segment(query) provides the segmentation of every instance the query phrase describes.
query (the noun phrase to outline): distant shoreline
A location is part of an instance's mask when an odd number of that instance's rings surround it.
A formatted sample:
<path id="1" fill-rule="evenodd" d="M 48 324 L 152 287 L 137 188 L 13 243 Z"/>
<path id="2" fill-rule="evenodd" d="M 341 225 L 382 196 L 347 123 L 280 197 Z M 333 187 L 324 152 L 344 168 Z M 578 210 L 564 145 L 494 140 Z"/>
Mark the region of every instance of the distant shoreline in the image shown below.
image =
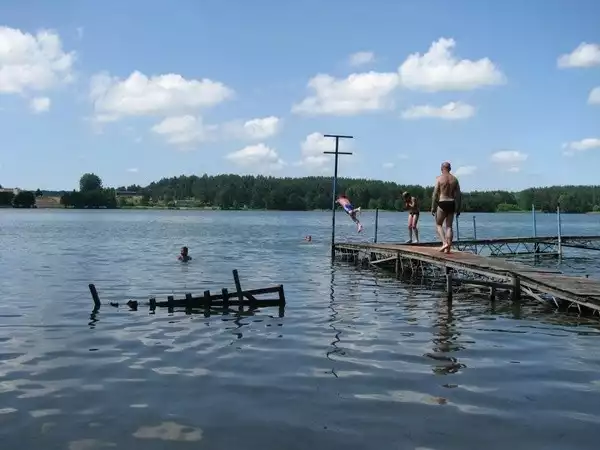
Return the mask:
<path id="1" fill-rule="evenodd" d="M 257 209 L 251 208 L 229 209 L 223 209 L 218 207 L 206 206 L 182 206 L 178 207 L 160 206 L 123 206 L 125 207 L 109 208 L 112 210 L 170 210 L 193 211 L 206 211 L 255 212 L 259 211 L 288 212 L 331 212 L 331 209 L 295 210 Z M 105 210 L 108 208 L 75 208 L 53 207 L 23 208 L 14 208 L 10 206 L 1 205 L 0 209 L 22 209 L 53 210 Z M 465 211 L 460 214 L 520 214 L 531 213 L 531 210 L 512 210 L 508 211 L 489 211 L 485 212 L 481 211 Z M 563 212 L 563 214 L 582 214 L 591 215 L 600 214 L 600 211 L 591 211 L 580 213 L 569 213 Z M 381 209 L 380 212 L 391 213 L 406 213 L 406 211 L 385 210 Z M 377 209 L 371 209 L 361 208 L 361 212 L 375 213 Z M 536 214 L 555 214 L 555 212 L 543 212 L 536 209 Z M 421 214 L 429 214 L 429 211 L 421 211 Z M 341 208 L 339 211 L 342 212 Z"/>

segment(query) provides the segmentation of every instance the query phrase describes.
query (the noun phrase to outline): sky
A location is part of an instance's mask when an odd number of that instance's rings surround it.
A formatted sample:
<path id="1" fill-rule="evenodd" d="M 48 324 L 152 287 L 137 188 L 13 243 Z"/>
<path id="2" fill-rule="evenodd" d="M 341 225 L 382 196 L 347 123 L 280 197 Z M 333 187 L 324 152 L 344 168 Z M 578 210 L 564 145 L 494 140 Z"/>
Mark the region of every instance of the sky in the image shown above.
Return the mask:
<path id="1" fill-rule="evenodd" d="M 339 147 L 353 154 L 340 156 L 339 176 L 389 180 L 403 184 L 432 185 L 443 161 L 449 161 L 464 190 L 517 189 L 554 184 L 600 184 L 600 2 L 596 0 L 461 1 L 425 0 L 299 0 L 295 1 L 255 0 L 102 0 L 3 0 L 0 6 L 0 185 L 25 189 L 75 189 L 83 172 L 97 173 L 107 186 L 144 185 L 164 177 L 227 173 L 285 176 L 332 176 L 335 158 L 322 152 L 334 150 L 335 141 L 323 134 L 351 135 Z"/>

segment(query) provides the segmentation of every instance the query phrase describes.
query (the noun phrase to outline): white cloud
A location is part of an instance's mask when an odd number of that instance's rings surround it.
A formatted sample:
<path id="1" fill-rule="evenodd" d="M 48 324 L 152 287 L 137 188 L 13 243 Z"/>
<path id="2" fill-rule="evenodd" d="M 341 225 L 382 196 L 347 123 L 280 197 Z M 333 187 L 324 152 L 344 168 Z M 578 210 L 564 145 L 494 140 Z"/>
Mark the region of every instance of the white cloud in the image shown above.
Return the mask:
<path id="1" fill-rule="evenodd" d="M 321 169 L 325 168 L 325 165 L 331 163 L 331 159 L 332 155 L 327 155 L 322 152 L 329 151 L 335 151 L 335 139 L 326 137 L 321 133 L 315 132 L 310 134 L 309 134 L 301 144 L 301 161 L 297 164 L 313 169 Z M 348 140 L 340 139 L 339 142 L 339 151 L 349 151 L 350 147 Z"/>
<path id="2" fill-rule="evenodd" d="M 92 77 L 90 85 L 90 97 L 94 105 L 98 121 L 111 121 L 127 116 L 158 116 L 179 115 L 192 110 L 212 107 L 233 97 L 234 91 L 221 82 L 205 79 L 194 79 L 188 80 L 177 74 L 166 74 L 149 77 L 138 71 L 134 71 L 125 81 L 102 72 Z"/>
<path id="3" fill-rule="evenodd" d="M 600 65 L 600 45 L 591 43 L 582 42 L 581 44 L 570 53 L 559 56 L 557 60 L 557 66 L 560 68 L 588 68 L 596 65 Z"/>
<path id="4" fill-rule="evenodd" d="M 399 69 L 401 84 L 406 88 L 430 92 L 447 91 L 451 90 L 460 91 L 476 89 L 486 86 L 499 85 L 505 83 L 506 79 L 504 75 L 489 58 L 483 58 L 475 61 L 466 59 L 459 60 L 450 52 L 456 45 L 454 39 L 441 38 L 437 41 L 433 42 L 426 54 L 414 53 L 408 56 Z"/>
<path id="5" fill-rule="evenodd" d="M 205 124 L 200 116 L 185 115 L 183 116 L 175 116 L 169 117 L 152 127 L 152 131 L 157 134 L 164 136 L 168 143 L 177 145 L 229 139 L 258 140 L 265 139 L 274 135 L 279 131 L 281 122 L 279 118 L 272 116 L 244 121 L 234 121 L 219 125 L 213 124 Z"/>
<path id="6" fill-rule="evenodd" d="M 37 113 L 41 113 L 49 111 L 51 103 L 51 100 L 47 97 L 35 97 L 37 98 L 33 98 L 30 102 L 30 107 L 34 113 L 39 114 Z"/>
<path id="7" fill-rule="evenodd" d="M 593 88 L 590 93 L 588 99 L 588 103 L 594 105 L 600 105 L 600 86 Z"/>
<path id="8" fill-rule="evenodd" d="M 583 152 L 594 149 L 600 149 L 600 138 L 586 138 L 579 141 L 574 141 L 567 143 L 563 144 L 563 154 L 566 156 L 572 156 L 578 152 Z"/>
<path id="9" fill-rule="evenodd" d="M 129 168 L 128 167 L 127 172 L 134 173 L 138 173 L 139 169 L 137 168 Z"/>
<path id="10" fill-rule="evenodd" d="M 247 146 L 235 152 L 229 154 L 225 157 L 240 166 L 249 167 L 259 167 L 265 169 L 275 170 L 281 168 L 285 164 L 276 151 L 262 143 Z"/>
<path id="11" fill-rule="evenodd" d="M 183 116 L 175 116 L 166 118 L 159 123 L 153 126 L 151 130 L 155 133 L 164 137 L 168 143 L 176 145 L 185 145 L 194 143 L 205 142 L 211 140 L 216 129 L 215 125 L 204 125 L 202 118 L 189 115 Z"/>
<path id="12" fill-rule="evenodd" d="M 523 153 L 518 151 L 510 150 L 504 150 L 493 153 L 491 156 L 491 161 L 499 166 L 505 170 L 509 172 L 519 172 L 521 169 L 521 164 L 528 159 L 528 154 Z"/>
<path id="13" fill-rule="evenodd" d="M 281 127 L 282 121 L 278 117 L 272 116 L 252 119 L 244 122 L 236 121 L 228 123 L 222 126 L 222 135 L 225 137 L 236 137 L 241 139 L 256 140 L 262 140 L 273 136 L 279 132 Z"/>
<path id="14" fill-rule="evenodd" d="M 512 164 L 519 163 L 523 162 L 528 159 L 528 155 L 518 151 L 510 150 L 504 150 L 493 153 L 491 157 L 492 162 L 504 164 Z"/>
<path id="15" fill-rule="evenodd" d="M 466 166 L 461 166 L 457 168 L 453 173 L 457 176 L 466 176 L 474 174 L 476 172 L 477 168 L 476 166 L 468 165 Z"/>
<path id="16" fill-rule="evenodd" d="M 395 163 L 391 162 L 387 162 L 382 165 L 382 167 L 385 169 L 391 169 L 395 167 Z"/>
<path id="17" fill-rule="evenodd" d="M 307 97 L 298 104 L 293 105 L 291 112 L 308 115 L 330 115 L 347 116 L 354 115 L 364 112 L 371 112 L 389 108 L 393 105 L 389 95 L 398 87 L 398 77 L 396 73 L 380 73 L 371 71 L 364 73 L 354 73 L 343 79 L 338 79 L 326 74 L 318 74 L 309 81 L 308 88 L 313 91 L 314 95 Z"/>
<path id="18" fill-rule="evenodd" d="M 471 105 L 459 102 L 451 102 L 447 104 L 439 107 L 429 105 L 413 106 L 402 112 L 401 117 L 405 119 L 437 118 L 447 120 L 461 120 L 471 118 L 475 113 L 475 108 Z"/>
<path id="19" fill-rule="evenodd" d="M 21 30 L 7 27 L 0 27 L 0 93 L 19 94 L 29 91 L 44 91 L 63 83 L 67 83 L 73 80 L 72 68 L 75 58 L 75 52 L 67 53 L 63 51 L 61 39 L 57 33 L 47 30 L 40 31 L 34 35 L 22 32 Z"/>
<path id="20" fill-rule="evenodd" d="M 367 51 L 362 51 L 354 53 L 350 56 L 349 61 L 350 66 L 358 66 L 367 64 L 372 62 L 375 60 L 375 56 L 373 52 Z"/>

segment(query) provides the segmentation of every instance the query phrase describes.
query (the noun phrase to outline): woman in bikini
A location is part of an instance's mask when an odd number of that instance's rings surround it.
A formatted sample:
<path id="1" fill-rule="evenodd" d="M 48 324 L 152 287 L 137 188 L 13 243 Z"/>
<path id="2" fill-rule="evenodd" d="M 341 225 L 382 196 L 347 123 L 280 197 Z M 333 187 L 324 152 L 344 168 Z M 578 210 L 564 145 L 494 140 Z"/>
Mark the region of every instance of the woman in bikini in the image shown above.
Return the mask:
<path id="1" fill-rule="evenodd" d="M 419 235 L 417 226 L 420 212 L 418 199 L 410 194 L 409 192 L 405 192 L 402 195 L 405 203 L 405 207 L 408 211 L 409 214 L 408 219 L 408 224 L 409 238 L 406 243 L 419 243 Z M 415 239 L 413 242 L 413 233 L 414 232 Z"/>

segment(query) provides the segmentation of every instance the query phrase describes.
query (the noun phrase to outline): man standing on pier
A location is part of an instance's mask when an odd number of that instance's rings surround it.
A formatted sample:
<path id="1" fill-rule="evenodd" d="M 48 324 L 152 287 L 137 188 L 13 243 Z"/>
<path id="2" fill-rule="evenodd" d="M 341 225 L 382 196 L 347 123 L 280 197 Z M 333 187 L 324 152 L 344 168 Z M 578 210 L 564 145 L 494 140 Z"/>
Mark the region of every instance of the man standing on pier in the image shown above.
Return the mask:
<path id="1" fill-rule="evenodd" d="M 439 251 L 449 253 L 451 248 L 453 237 L 453 224 L 454 216 L 458 217 L 460 215 L 461 203 L 461 195 L 459 182 L 457 178 L 450 173 L 451 169 L 451 165 L 448 161 L 441 164 L 441 175 L 437 177 L 432 200 L 431 212 L 435 217 L 437 233 L 443 244 Z M 447 229 L 443 230 L 444 221 Z"/>

